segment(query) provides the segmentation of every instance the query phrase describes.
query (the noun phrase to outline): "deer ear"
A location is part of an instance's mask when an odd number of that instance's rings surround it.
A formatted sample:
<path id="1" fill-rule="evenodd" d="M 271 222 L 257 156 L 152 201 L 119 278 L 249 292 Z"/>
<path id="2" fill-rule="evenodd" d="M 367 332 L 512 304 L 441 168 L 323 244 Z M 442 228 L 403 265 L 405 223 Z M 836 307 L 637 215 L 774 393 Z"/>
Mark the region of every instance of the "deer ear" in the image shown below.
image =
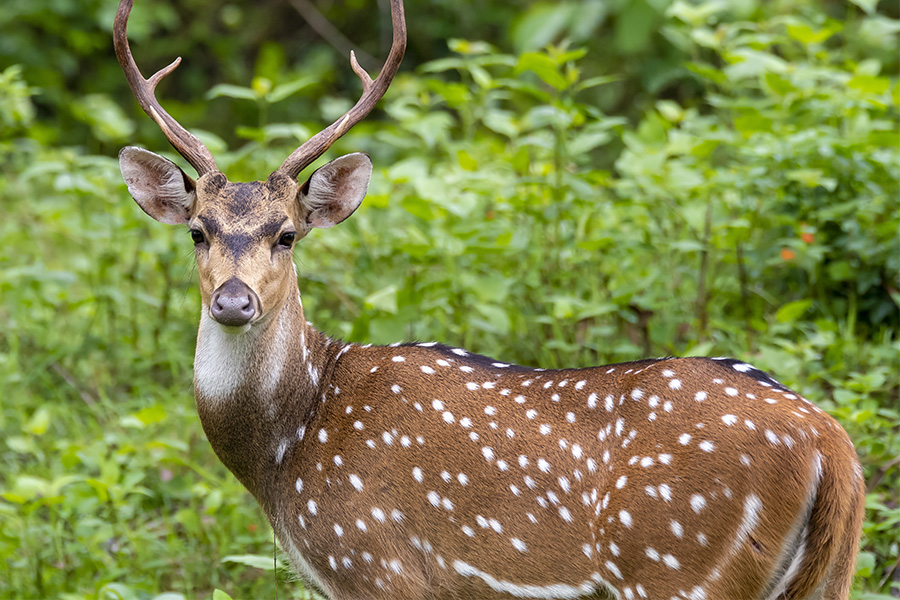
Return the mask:
<path id="1" fill-rule="evenodd" d="M 195 182 L 174 163 L 169 160 L 149 151 L 135 147 L 124 147 L 119 154 L 120 169 L 130 193 L 142 210 L 157 221 L 168 224 L 186 224 L 190 217 L 190 212 L 196 197 Z"/>
<path id="2" fill-rule="evenodd" d="M 299 191 L 298 198 L 308 227 L 325 228 L 331 227 L 346 219 L 358 208 L 366 193 L 372 171 L 372 162 L 366 154 L 354 153 L 337 158 L 316 170 Z"/>

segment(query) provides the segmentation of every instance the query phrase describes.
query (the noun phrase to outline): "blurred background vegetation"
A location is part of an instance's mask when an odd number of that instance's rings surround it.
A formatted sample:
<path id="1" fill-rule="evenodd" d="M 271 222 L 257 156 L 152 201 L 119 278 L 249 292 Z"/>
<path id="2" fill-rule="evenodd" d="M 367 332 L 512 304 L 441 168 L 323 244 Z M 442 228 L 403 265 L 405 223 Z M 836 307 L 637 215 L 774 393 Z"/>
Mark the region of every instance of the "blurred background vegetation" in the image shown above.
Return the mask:
<path id="1" fill-rule="evenodd" d="M 505 360 L 542 367 L 581 366 L 661 355 L 735 355 L 771 372 L 836 416 L 850 433 L 866 470 L 868 507 L 854 599 L 900 597 L 898 546 L 900 469 L 898 131 L 898 4 L 873 0 L 489 0 L 407 0 L 410 40 L 404 67 L 378 111 L 343 139 L 326 159 L 348 151 L 368 151 L 376 166 L 369 196 L 351 221 L 306 239 L 296 251 L 307 314 L 324 332 L 357 342 L 437 339 Z M 188 232 L 152 223 L 129 199 L 114 159 L 121 146 L 134 143 L 175 158 L 160 132 L 133 102 L 111 48 L 115 0 L 29 0 L 0 5 L 0 598 L 143 598 L 273 597 L 272 536 L 256 504 L 214 458 L 194 412 L 191 386 L 193 347 L 199 303 Z M 346 56 L 353 46 L 370 69 L 377 69 L 391 43 L 387 0 L 139 0 L 128 29 L 137 61 L 148 75 L 181 54 L 186 60 L 157 92 L 170 113 L 204 139 L 232 180 L 264 178 L 301 141 L 341 114 L 360 93 Z M 310 597 L 281 570 L 280 597 Z"/>

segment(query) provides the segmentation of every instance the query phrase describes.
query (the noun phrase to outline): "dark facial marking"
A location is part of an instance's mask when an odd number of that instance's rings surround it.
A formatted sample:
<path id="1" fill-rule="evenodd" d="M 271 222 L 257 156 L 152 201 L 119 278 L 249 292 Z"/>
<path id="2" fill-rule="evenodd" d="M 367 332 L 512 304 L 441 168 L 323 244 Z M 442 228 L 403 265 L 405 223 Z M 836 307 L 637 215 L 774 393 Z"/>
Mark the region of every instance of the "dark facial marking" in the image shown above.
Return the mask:
<path id="1" fill-rule="evenodd" d="M 254 237 L 246 234 L 227 234 L 223 236 L 222 241 L 225 246 L 231 253 L 235 260 L 239 260 L 242 255 L 253 245 Z"/>
<path id="2" fill-rule="evenodd" d="M 251 234 L 242 233 L 226 234 L 222 237 L 222 241 L 232 254 L 236 261 L 248 250 L 251 245 L 258 243 L 273 237 L 280 231 L 282 226 L 285 222 L 284 217 L 277 217 L 267 222 Z"/>
<path id="3" fill-rule="evenodd" d="M 262 225 L 257 231 L 257 236 L 260 238 L 267 238 L 274 237 L 280 230 L 286 220 L 282 217 L 277 217 Z"/>
<path id="4" fill-rule="evenodd" d="M 233 193 L 229 199 L 227 208 L 233 217 L 244 217 L 258 209 L 259 203 L 264 200 L 264 196 L 260 189 L 260 184 L 256 182 L 252 183 L 240 184 L 235 184 Z"/>
<path id="5" fill-rule="evenodd" d="M 221 232 L 221 228 L 218 222 L 214 218 L 210 217 L 202 216 L 198 216 L 198 220 L 202 223 L 207 233 L 210 238 L 219 236 Z"/>

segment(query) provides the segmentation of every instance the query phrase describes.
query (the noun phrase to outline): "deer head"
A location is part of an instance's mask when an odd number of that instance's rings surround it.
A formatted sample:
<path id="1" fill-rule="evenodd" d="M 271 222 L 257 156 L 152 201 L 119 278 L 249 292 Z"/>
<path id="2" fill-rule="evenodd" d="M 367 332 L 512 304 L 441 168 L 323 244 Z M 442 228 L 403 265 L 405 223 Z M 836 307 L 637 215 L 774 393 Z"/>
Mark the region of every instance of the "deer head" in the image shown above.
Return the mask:
<path id="1" fill-rule="evenodd" d="M 133 198 L 149 216 L 166 224 L 187 224 L 194 242 L 204 309 L 213 320 L 232 332 L 246 330 L 284 303 L 295 283 L 292 256 L 293 245 L 314 228 L 327 228 L 341 222 L 355 211 L 365 195 L 372 170 L 371 160 L 362 153 L 349 154 L 331 161 L 314 172 L 301 186 L 296 182 L 300 172 L 325 153 L 333 143 L 369 113 L 388 88 L 397 71 L 405 50 L 406 33 L 402 0 L 392 0 L 393 44 L 384 67 L 374 82 L 359 65 L 351 51 L 351 66 L 363 84 L 362 96 L 347 113 L 296 149 L 265 181 L 232 184 L 218 168 L 210 150 L 165 111 L 155 97 L 155 86 L 178 66 L 180 58 L 147 79 L 142 76 L 131 54 L 125 31 L 134 0 L 120 0 L 114 24 L 115 52 L 133 93 L 143 110 L 158 124 L 171 144 L 199 174 L 195 181 L 171 161 L 141 148 L 125 147 L 119 154 L 121 171 Z"/>

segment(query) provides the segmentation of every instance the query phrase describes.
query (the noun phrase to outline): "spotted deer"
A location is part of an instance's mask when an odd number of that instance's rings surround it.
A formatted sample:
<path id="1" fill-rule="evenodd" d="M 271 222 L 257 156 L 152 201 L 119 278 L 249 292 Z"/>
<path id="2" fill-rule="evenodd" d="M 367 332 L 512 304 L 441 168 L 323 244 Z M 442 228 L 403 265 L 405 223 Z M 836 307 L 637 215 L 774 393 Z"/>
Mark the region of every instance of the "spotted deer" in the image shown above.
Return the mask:
<path id="1" fill-rule="evenodd" d="M 261 505 L 290 561 L 306 580 L 334 600 L 541 598 L 741 600 L 848 598 L 860 532 L 865 492 L 860 466 L 849 438 L 833 418 L 762 371 L 730 358 L 664 358 L 587 368 L 548 370 L 518 366 L 433 342 L 369 346 L 328 339 L 305 319 L 293 258 L 294 245 L 314 228 L 328 228 L 351 216 L 364 198 L 373 166 L 366 154 L 349 154 L 325 164 L 300 185 L 296 177 L 369 112 L 390 85 L 404 53 L 406 36 L 402 0 L 392 0 L 393 45 L 380 75 L 373 81 L 350 55 L 352 67 L 362 81 L 363 95 L 349 112 L 295 150 L 264 182 L 230 183 L 207 148 L 162 109 L 154 94 L 157 83 L 178 65 L 178 60 L 144 80 L 132 58 L 125 31 L 133 0 L 121 0 L 114 25 L 115 51 L 137 101 L 199 175 L 196 181 L 167 159 L 132 146 L 120 151 L 121 172 L 136 203 L 157 222 L 187 225 L 194 244 L 202 300 L 193 385 L 200 419 L 215 453 Z"/>

